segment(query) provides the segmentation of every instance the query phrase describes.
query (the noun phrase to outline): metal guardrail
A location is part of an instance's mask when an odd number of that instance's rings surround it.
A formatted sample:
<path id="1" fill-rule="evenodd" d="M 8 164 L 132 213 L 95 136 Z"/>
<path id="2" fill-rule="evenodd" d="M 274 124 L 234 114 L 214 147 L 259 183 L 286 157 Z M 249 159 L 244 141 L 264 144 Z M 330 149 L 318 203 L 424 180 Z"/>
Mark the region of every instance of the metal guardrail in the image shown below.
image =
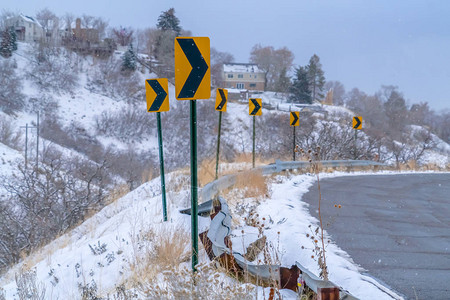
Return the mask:
<path id="1" fill-rule="evenodd" d="M 302 272 L 301 276 L 305 283 L 309 288 L 315 292 L 322 288 L 330 288 L 339 287 L 331 281 L 327 281 L 320 278 L 312 273 L 298 262 L 295 262 L 296 265 Z M 358 298 L 355 297 L 346 291 L 343 291 L 340 287 L 339 289 L 339 299 L 357 300 Z"/>
<path id="2" fill-rule="evenodd" d="M 267 175 L 281 172 L 286 170 L 303 169 L 310 167 L 311 163 L 303 161 L 284 161 L 276 160 L 276 163 L 265 166 L 260 166 L 250 170 L 237 173 L 240 175 L 257 171 L 261 171 L 263 175 Z M 200 192 L 200 196 L 203 201 L 207 201 L 214 198 L 220 191 L 233 186 L 236 182 L 237 174 L 230 175 L 226 175 L 205 185 Z M 320 161 L 321 166 L 326 167 L 332 167 L 336 168 L 341 167 L 359 167 L 380 166 L 384 166 L 385 164 L 377 162 L 365 160 L 329 160 L 327 161 Z"/>
<path id="3" fill-rule="evenodd" d="M 280 265 L 259 265 L 247 260 L 242 254 L 230 250 L 224 242 L 225 238 L 231 233 L 231 219 L 232 219 L 226 200 L 219 196 L 219 200 L 221 205 L 221 209 L 217 215 L 211 220 L 211 224 L 207 236 L 212 241 L 212 250 L 215 256 L 218 257 L 225 253 L 233 255 L 234 258 L 238 265 L 245 271 L 262 279 L 267 281 L 275 279 L 279 281 L 279 273 Z"/>
<path id="4" fill-rule="evenodd" d="M 230 250 L 225 243 L 225 239 L 231 232 L 231 216 L 225 199 L 218 197 L 221 205 L 221 210 L 212 220 L 207 236 L 212 241 L 212 250 L 216 258 L 225 253 L 231 254 L 242 269 L 257 277 L 268 280 L 273 279 L 280 279 L 275 277 L 281 265 L 258 265 L 246 260 L 242 254 Z M 199 215 L 207 215 L 213 208 L 213 199 L 218 195 L 220 191 L 233 186 L 236 182 L 237 174 L 224 176 L 204 186 L 200 193 L 202 201 L 208 200 L 199 205 L 198 212 Z M 302 272 L 302 278 L 310 289 L 317 293 L 318 289 L 323 288 L 333 288 L 338 287 L 340 299 L 358 299 L 340 288 L 330 281 L 325 281 L 321 279 L 297 262 L 296 265 Z M 251 170 L 239 173 L 241 176 L 251 172 L 260 171 L 263 175 L 267 175 L 293 169 L 303 169 L 311 166 L 310 162 L 296 161 L 291 161 L 285 162 L 277 159 L 275 163 L 265 166 L 261 166 Z M 321 166 L 326 167 L 358 167 L 383 166 L 384 164 L 378 162 L 354 160 L 331 160 L 320 162 Z M 187 214 L 191 214 L 191 208 L 179 211 Z"/>

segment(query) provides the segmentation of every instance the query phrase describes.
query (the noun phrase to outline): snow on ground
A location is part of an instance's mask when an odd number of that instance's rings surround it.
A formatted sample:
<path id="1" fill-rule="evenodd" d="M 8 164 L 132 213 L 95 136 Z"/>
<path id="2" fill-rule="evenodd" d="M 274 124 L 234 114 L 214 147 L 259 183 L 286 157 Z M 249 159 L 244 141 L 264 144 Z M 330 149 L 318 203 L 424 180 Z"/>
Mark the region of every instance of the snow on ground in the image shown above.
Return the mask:
<path id="1" fill-rule="evenodd" d="M 1 143 L 0 144 L 0 176 L 9 176 L 16 170 L 19 163 L 23 162 L 24 158 L 22 154 L 20 152 L 13 149 Z"/>
<path id="2" fill-rule="evenodd" d="M 21 268 L 35 268 L 38 280 L 44 284 L 48 295 L 55 299 L 80 298 L 78 284 L 85 284 L 95 280 L 101 294 L 107 294 L 131 275 L 130 265 L 136 245 L 132 240 L 136 233 L 149 227 L 158 229 L 164 226 L 175 228 L 178 224 L 190 232 L 190 217 L 178 213 L 178 209 L 188 207 L 189 190 L 186 186 L 178 192 L 168 192 L 168 201 L 169 223 L 162 223 L 160 179 L 156 178 L 133 191 L 108 206 L 78 227 L 54 241 L 26 259 L 24 263 L 14 267 L 0 279 L 0 286 L 6 290 L 6 299 L 17 299 L 14 275 Z M 270 186 L 271 196 L 260 203 L 257 209 L 261 219 L 265 216 L 267 227 L 265 233 L 269 239 L 280 251 L 282 265 L 289 267 L 297 261 L 318 275 L 317 262 L 311 259 L 311 240 L 305 236 L 310 232 L 309 225 L 314 226 L 319 222 L 309 214 L 306 203 L 300 201 L 301 197 L 316 182 L 313 177 L 304 175 L 285 177 L 278 176 Z M 399 299 L 400 297 L 387 289 L 368 276 L 360 274 L 363 270 L 354 263 L 349 256 L 336 245 L 332 243 L 327 247 L 327 259 L 331 280 L 361 299 Z M 53 95 L 59 104 L 58 115 L 65 126 L 79 121 L 92 135 L 96 117 L 103 111 L 115 112 L 125 108 L 125 103 L 89 91 L 81 84 L 73 94 Z M 241 129 L 245 127 L 250 128 L 252 119 L 248 114 L 248 106 L 229 102 L 227 116 L 233 126 L 237 145 L 249 151 L 250 131 Z M 24 155 L 0 143 L 0 175 L 10 175 L 24 159 Z M 254 228 L 238 224 L 233 230 L 235 251 L 258 238 Z M 288 111 L 290 106 L 281 95 L 269 92 L 254 96 L 262 98 L 264 102 Z M 25 46 L 21 44 L 15 56 L 19 70 L 25 70 L 28 60 Z M 442 154 L 426 153 L 424 161 L 448 163 L 448 156 Z M 17 124 L 21 126 L 35 121 L 35 115 L 22 113 L 18 115 Z M 104 145 L 115 145 L 120 149 L 127 147 L 126 143 L 121 143 L 112 138 L 103 137 L 99 139 Z M 30 97 L 40 92 L 26 79 L 23 92 Z M 325 110 L 337 113 L 350 113 L 344 108 L 323 106 Z M 200 218 L 199 233 L 209 226 L 209 218 Z M 157 151 L 156 137 L 143 143 Z M 450 145 L 436 139 L 441 150 L 450 152 Z M 165 178 L 168 182 L 184 176 L 176 173 L 171 173 Z M 169 91 L 170 101 L 176 101 L 174 87 L 170 84 Z M 295 295 L 287 290 L 281 293 L 288 299 L 294 299 Z M 321 174 L 321 176 L 349 176 L 343 173 Z M 245 232 L 244 238 L 240 230 Z M 270 112 L 265 109 L 263 114 Z"/>
<path id="3" fill-rule="evenodd" d="M 111 204 L 70 232 L 62 236 L 29 257 L 22 263 L 9 270 L 0 280 L 0 284 L 6 292 L 6 299 L 18 299 L 14 280 L 14 276 L 21 268 L 28 269 L 35 269 L 38 281 L 45 285 L 47 297 L 54 299 L 80 299 L 79 284 L 83 285 L 88 284 L 94 280 L 98 288 L 99 294 L 105 295 L 126 280 L 131 275 L 130 264 L 134 258 L 133 254 L 137 246 L 133 240 L 140 231 L 151 227 L 155 228 L 163 226 L 174 228 L 178 225 L 189 229 L 190 217 L 178 213 L 178 208 L 186 205 L 184 200 L 189 198 L 187 191 L 183 190 L 177 193 L 168 192 L 168 210 L 169 222 L 162 224 L 162 209 L 160 189 L 160 179 L 156 178 Z M 204 230 L 209 224 L 209 218 L 200 218 L 199 229 Z M 167 176 L 169 183 L 171 176 Z"/>
<path id="4" fill-rule="evenodd" d="M 311 258 L 313 245 L 313 241 L 308 237 L 318 225 L 319 221 L 308 213 L 308 204 L 300 200 L 302 195 L 306 193 L 316 182 L 315 177 L 308 175 L 298 175 L 287 177 L 277 176 L 271 187 L 271 197 L 258 205 L 256 211 L 259 215 L 259 220 L 265 219 L 265 235 L 279 251 L 281 266 L 289 267 L 297 261 L 317 275 L 320 271 L 316 260 Z M 364 270 L 353 262 L 350 256 L 337 245 L 332 242 L 326 246 L 326 257 L 331 281 L 348 291 L 353 295 L 361 299 L 403 299 L 401 297 L 369 276 L 361 274 Z M 257 239 L 258 232 L 252 227 L 246 226 L 242 221 L 240 226 L 234 228 L 233 250 L 240 251 L 250 243 Z M 364 173 L 358 172 L 350 174 L 343 173 L 321 174 L 321 177 L 372 175 L 375 173 Z M 296 299 L 294 295 L 284 294 L 285 299 Z M 331 239 L 325 231 L 326 240 Z M 382 174 L 395 174 L 389 171 Z"/>
<path id="5" fill-rule="evenodd" d="M 84 284 L 95 281 L 99 290 L 99 294 L 105 295 L 131 275 L 130 264 L 133 260 L 136 244 L 134 240 L 136 233 L 149 228 L 160 229 L 164 227 L 174 230 L 180 225 L 190 233 L 190 216 L 180 214 L 178 210 L 189 206 L 189 188 L 187 184 L 179 192 L 167 191 L 169 222 L 162 223 L 162 209 L 160 189 L 160 179 L 156 178 L 133 191 L 108 206 L 78 227 L 57 239 L 10 270 L 0 280 L 0 284 L 5 290 L 7 299 L 17 299 L 14 276 L 24 264 L 28 268 L 35 268 L 38 280 L 46 286 L 47 294 L 53 297 L 79 299 L 80 295 L 77 284 Z M 319 222 L 308 213 L 308 204 L 301 201 L 301 196 L 315 185 L 315 177 L 308 175 L 289 175 L 287 176 L 275 176 L 269 186 L 270 196 L 254 207 L 261 221 L 265 218 L 265 234 L 277 250 L 283 266 L 289 267 L 297 261 L 317 275 L 319 271 L 317 263 L 311 256 L 312 241 L 305 234 L 311 234 L 310 224 L 314 229 Z M 369 276 L 362 274 L 364 270 L 354 263 L 347 253 L 332 242 L 327 247 L 327 262 L 330 273 L 330 280 L 360 299 L 402 299 L 399 295 L 385 287 Z M 239 216 L 234 215 L 233 242 L 233 250 L 241 251 L 250 243 L 257 239 L 257 229 L 247 226 Z M 331 174 L 321 174 L 321 178 L 341 176 L 382 175 L 397 173 L 393 172 L 365 173 L 357 172 L 350 174 L 338 172 Z M 168 186 L 176 182 L 189 182 L 188 177 L 179 173 L 170 173 L 167 177 Z M 199 217 L 199 233 L 210 227 L 209 218 Z M 296 295 L 291 290 L 281 290 L 284 299 L 295 299 Z M 200 262 L 205 262 L 208 258 L 201 252 Z M 262 296 L 262 288 L 257 292 Z M 248 204 L 244 198 L 243 205 Z"/>

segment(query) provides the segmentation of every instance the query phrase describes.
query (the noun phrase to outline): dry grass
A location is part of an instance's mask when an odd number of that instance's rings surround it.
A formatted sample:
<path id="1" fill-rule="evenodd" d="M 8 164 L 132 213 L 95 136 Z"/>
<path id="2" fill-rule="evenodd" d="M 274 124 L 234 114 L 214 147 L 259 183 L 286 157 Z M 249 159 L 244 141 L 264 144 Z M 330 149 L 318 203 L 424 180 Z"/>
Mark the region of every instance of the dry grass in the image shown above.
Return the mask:
<path id="1" fill-rule="evenodd" d="M 260 170 L 249 171 L 240 173 L 236 175 L 236 183 L 233 188 L 243 191 L 244 198 L 257 197 L 264 197 L 268 195 L 268 188 L 267 184 L 266 179 Z"/>
<path id="2" fill-rule="evenodd" d="M 172 175 L 168 181 L 167 179 L 169 178 L 166 178 L 166 192 L 171 192 L 178 193 L 182 190 L 188 188 L 190 185 L 190 170 L 189 168 L 185 168 L 174 172 L 172 172 Z"/>
<path id="3" fill-rule="evenodd" d="M 251 168 L 252 160 L 252 153 L 239 153 L 235 158 L 234 162 L 239 163 L 248 163 L 250 168 Z M 256 153 L 255 158 L 255 166 L 268 164 L 273 162 L 273 160 L 264 159 L 262 158 Z"/>
<path id="4" fill-rule="evenodd" d="M 249 284 L 243 284 L 224 275 L 219 273 L 214 266 L 214 263 L 200 264 L 194 274 L 191 270 L 185 267 L 177 268 L 173 267 L 162 272 L 160 280 L 153 279 L 152 283 L 145 286 L 138 287 L 137 290 L 147 299 L 185 299 L 238 300 L 255 299 L 255 287 Z"/>
<path id="5" fill-rule="evenodd" d="M 219 273 L 214 267 L 214 263 L 202 264 L 197 267 L 198 272 L 194 273 L 186 266 L 190 259 L 190 235 L 182 226 L 169 226 L 165 225 L 157 229 L 151 228 L 132 237 L 134 252 L 130 266 L 132 276 L 122 285 L 128 289 L 133 289 L 146 299 L 254 299 L 249 294 L 255 289 L 250 285 L 244 285 L 228 278 L 223 274 Z"/>
<path id="6" fill-rule="evenodd" d="M 203 186 L 208 183 L 214 180 L 215 180 L 215 167 L 216 163 L 215 159 L 204 159 L 200 164 L 198 168 L 198 180 L 199 186 Z"/>
<path id="7" fill-rule="evenodd" d="M 121 184 L 116 186 L 109 192 L 105 202 L 105 206 L 110 205 L 108 204 L 114 203 L 119 199 L 121 198 L 130 192 L 130 188 L 129 188 L 128 184 Z M 92 216 L 87 216 L 86 219 L 87 219 L 93 216 L 91 215 Z M 98 212 L 94 212 L 94 214 L 96 213 Z"/>
<path id="8" fill-rule="evenodd" d="M 143 184 L 144 183 L 150 181 L 154 178 L 155 178 L 154 169 L 151 168 L 146 170 L 142 173 L 141 177 L 142 179 Z"/>
<path id="9" fill-rule="evenodd" d="M 450 170 L 450 164 L 449 164 L 445 167 L 441 167 L 434 163 L 430 163 L 422 165 L 420 164 L 415 160 L 411 160 L 406 163 L 401 163 L 398 168 L 393 168 L 394 170 L 405 171 L 446 171 Z"/>
<path id="10" fill-rule="evenodd" d="M 234 174 L 238 171 L 248 170 L 252 168 L 252 153 L 242 153 L 237 155 L 233 163 L 229 163 L 225 164 L 219 161 L 219 170 L 218 175 L 219 177 L 230 174 Z M 200 164 L 198 168 L 198 178 L 199 186 L 203 186 L 212 181 L 215 180 L 215 176 L 216 158 L 208 158 L 203 160 Z M 256 156 L 255 161 L 255 166 L 262 165 L 266 165 L 273 162 L 273 161 L 266 160 L 262 159 L 258 156 Z"/>
<path id="11" fill-rule="evenodd" d="M 144 287 L 155 281 L 157 275 L 165 270 L 174 268 L 184 262 L 188 261 L 190 257 L 189 254 L 190 236 L 183 226 L 165 226 L 158 229 L 151 228 L 141 232 L 131 238 L 133 245 L 134 252 L 130 266 L 132 272 L 131 281 L 134 285 Z"/>

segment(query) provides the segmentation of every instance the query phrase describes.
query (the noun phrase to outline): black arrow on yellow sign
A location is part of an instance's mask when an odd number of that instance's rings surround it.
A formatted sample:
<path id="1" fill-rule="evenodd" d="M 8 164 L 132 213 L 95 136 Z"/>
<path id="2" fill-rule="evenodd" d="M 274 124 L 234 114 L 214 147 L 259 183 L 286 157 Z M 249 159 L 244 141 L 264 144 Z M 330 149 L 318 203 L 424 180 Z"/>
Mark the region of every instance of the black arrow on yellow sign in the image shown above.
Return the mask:
<path id="1" fill-rule="evenodd" d="M 298 125 L 299 117 L 299 112 L 291 112 L 291 124 L 289 125 L 294 126 L 298 126 L 299 124 Z"/>
<path id="2" fill-rule="evenodd" d="M 167 94 L 163 87 L 161 85 L 158 81 L 159 80 L 147 80 L 148 85 L 149 84 L 156 94 L 156 97 L 151 106 L 148 110 L 150 112 L 156 112 L 160 111 L 161 106 L 166 98 Z"/>
<path id="3" fill-rule="evenodd" d="M 221 99 L 221 101 L 217 107 L 216 106 L 216 110 L 220 111 L 221 110 L 222 110 L 227 101 L 226 96 L 223 89 L 218 89 Z"/>
<path id="4" fill-rule="evenodd" d="M 353 128 L 356 129 L 362 129 L 362 117 L 356 116 L 358 117 L 353 117 Z"/>
<path id="5" fill-rule="evenodd" d="M 208 65 L 202 55 L 194 41 L 194 39 L 177 39 L 176 41 L 178 42 L 185 55 L 192 67 L 191 71 L 177 98 L 192 98 L 195 94 L 201 83 L 208 69 Z"/>
<path id="6" fill-rule="evenodd" d="M 250 100 L 253 104 L 254 105 L 254 109 L 250 112 L 250 115 L 257 115 L 261 108 L 261 105 L 259 104 L 257 99 L 255 98 L 251 98 Z"/>

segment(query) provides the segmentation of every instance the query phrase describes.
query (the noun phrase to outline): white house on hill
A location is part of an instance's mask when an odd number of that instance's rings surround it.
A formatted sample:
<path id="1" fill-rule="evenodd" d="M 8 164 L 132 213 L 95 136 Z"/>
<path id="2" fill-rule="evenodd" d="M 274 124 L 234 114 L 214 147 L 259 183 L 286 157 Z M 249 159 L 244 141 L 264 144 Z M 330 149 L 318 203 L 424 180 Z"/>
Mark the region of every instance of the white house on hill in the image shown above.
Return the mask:
<path id="1" fill-rule="evenodd" d="M 44 32 L 43 28 L 39 22 L 35 19 L 31 17 L 20 14 L 20 15 L 6 19 L 5 23 L 7 27 L 13 27 L 16 33 L 17 40 L 27 42 L 37 42 L 44 38 Z"/>
<path id="2" fill-rule="evenodd" d="M 225 63 L 223 66 L 223 71 L 222 78 L 224 83 L 224 87 L 229 88 L 233 88 L 237 89 L 244 90 L 264 91 L 265 87 L 265 73 L 259 70 L 258 66 L 256 64 L 240 63 Z"/>

